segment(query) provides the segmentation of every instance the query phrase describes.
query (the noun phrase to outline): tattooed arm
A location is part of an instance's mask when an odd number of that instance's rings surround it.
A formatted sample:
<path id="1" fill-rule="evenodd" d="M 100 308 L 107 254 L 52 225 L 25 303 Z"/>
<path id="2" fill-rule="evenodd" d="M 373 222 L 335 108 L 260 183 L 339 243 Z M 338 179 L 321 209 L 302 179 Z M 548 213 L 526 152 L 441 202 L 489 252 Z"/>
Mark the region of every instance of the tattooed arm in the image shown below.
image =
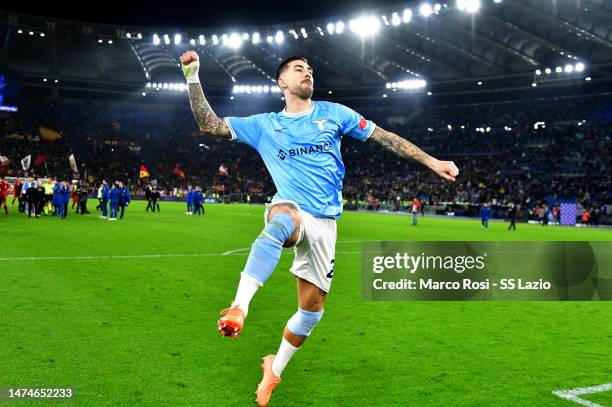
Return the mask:
<path id="1" fill-rule="evenodd" d="M 205 97 L 200 83 L 190 83 L 188 86 L 189 99 L 192 111 L 201 131 L 212 136 L 231 138 L 231 132 L 224 119 L 218 117 L 210 106 Z"/>
<path id="2" fill-rule="evenodd" d="M 217 116 L 204 96 L 203 90 L 199 80 L 198 72 L 199 68 L 199 57 L 194 51 L 188 51 L 180 57 L 182 68 L 187 80 L 190 105 L 197 123 L 201 131 L 210 135 L 215 136 L 228 138 L 232 137 L 230 130 L 225 120 Z"/>
<path id="3" fill-rule="evenodd" d="M 455 164 L 451 161 L 440 161 L 429 155 L 419 148 L 407 140 L 400 137 L 393 133 L 376 126 L 372 134 L 369 139 L 383 146 L 384 148 L 405 159 L 411 159 L 420 163 L 426 166 L 443 178 L 450 181 L 454 181 L 459 172 Z"/>

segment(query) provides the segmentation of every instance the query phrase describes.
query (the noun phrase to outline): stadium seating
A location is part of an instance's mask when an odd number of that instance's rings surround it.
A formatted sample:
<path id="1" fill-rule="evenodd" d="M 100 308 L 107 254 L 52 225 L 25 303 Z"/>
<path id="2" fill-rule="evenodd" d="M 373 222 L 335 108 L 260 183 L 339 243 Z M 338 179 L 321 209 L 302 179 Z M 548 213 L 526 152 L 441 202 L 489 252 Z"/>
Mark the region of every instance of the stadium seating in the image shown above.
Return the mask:
<path id="1" fill-rule="evenodd" d="M 566 200 L 575 200 L 587 207 L 595 208 L 612 203 L 611 179 L 611 151 L 612 98 L 606 95 L 474 105 L 424 106 L 400 121 L 375 106 L 355 106 L 357 110 L 383 127 L 405 137 L 438 157 L 455 161 L 462 172 L 455 184 L 447 184 L 414 163 L 404 162 L 372 143 L 362 143 L 346 138 L 343 144 L 343 156 L 346 167 L 344 197 L 348 208 L 405 210 L 411 197 L 417 196 L 430 207 L 472 217 L 483 202 L 490 202 L 501 217 L 510 202 L 522 205 L 526 219 L 532 209 L 544 203 L 552 207 Z M 72 176 L 67 157 L 75 152 L 83 176 L 98 182 L 103 178 L 126 180 L 136 192 L 142 191 L 143 183 L 138 180 L 138 169 L 141 163 L 145 164 L 160 187 L 169 195 L 190 183 L 201 184 L 209 196 L 215 190 L 227 199 L 245 201 L 247 193 L 251 202 L 263 202 L 274 194 L 274 186 L 261 160 L 250 147 L 199 134 L 188 105 L 117 104 L 93 101 L 67 100 L 60 102 L 30 101 L 16 114 L 1 122 L 2 154 L 11 158 L 11 163 L 3 169 L 5 175 L 22 175 L 19 159 L 31 153 L 34 174 L 68 179 Z M 40 127 L 56 130 L 63 136 L 55 141 L 43 140 Z M 185 179 L 178 177 L 173 170 L 177 164 L 188 175 Z M 223 163 L 228 169 L 227 175 L 220 174 L 218 170 Z"/>

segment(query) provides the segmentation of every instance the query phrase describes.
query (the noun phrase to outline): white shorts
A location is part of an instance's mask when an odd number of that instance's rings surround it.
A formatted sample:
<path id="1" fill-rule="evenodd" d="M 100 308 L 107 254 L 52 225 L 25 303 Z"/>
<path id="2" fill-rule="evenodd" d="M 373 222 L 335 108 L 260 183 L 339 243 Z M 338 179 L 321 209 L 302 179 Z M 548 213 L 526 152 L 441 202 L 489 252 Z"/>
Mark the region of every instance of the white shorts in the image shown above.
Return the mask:
<path id="1" fill-rule="evenodd" d="M 296 202 L 287 200 L 279 200 L 266 205 L 264 220 L 267 224 L 269 211 L 277 204 L 289 204 L 298 210 L 301 218 L 301 225 L 298 240 L 294 247 L 295 257 L 290 271 L 295 275 L 315 285 L 327 293 L 330 288 L 333 276 L 337 230 L 336 220 L 329 218 L 318 218 L 302 210 Z"/>

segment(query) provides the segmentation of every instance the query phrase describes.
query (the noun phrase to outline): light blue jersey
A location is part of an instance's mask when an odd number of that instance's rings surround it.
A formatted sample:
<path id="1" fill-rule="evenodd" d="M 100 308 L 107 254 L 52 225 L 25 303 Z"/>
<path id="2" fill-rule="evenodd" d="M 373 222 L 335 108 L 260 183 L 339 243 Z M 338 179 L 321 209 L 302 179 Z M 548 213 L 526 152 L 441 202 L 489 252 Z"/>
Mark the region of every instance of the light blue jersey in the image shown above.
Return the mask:
<path id="1" fill-rule="evenodd" d="M 243 118 L 227 116 L 226 121 L 232 133 L 232 139 L 248 144 L 259 152 L 278 190 L 272 201 L 292 200 L 298 203 L 302 209 L 316 217 L 338 218 L 342 212 L 342 182 L 345 172 L 340 150 L 342 136 L 347 135 L 365 142 L 375 129 L 375 124 L 344 105 L 329 102 L 313 101 L 310 109 L 297 115 L 285 112 L 259 114 Z"/>

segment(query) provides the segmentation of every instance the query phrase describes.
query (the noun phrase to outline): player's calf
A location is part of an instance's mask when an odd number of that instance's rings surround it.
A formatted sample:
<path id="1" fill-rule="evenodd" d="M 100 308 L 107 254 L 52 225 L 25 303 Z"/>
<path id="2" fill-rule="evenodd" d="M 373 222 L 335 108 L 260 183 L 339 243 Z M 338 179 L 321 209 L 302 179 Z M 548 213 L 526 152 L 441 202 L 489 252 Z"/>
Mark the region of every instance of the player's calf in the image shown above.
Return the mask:
<path id="1" fill-rule="evenodd" d="M 249 304 L 256 291 L 265 283 L 275 268 L 281 255 L 283 245 L 294 235 L 299 226 L 299 219 L 296 211 L 291 208 L 284 209 L 275 207 L 271 213 L 264 229 L 253 244 L 244 270 L 241 274 L 241 278 L 235 298 L 230 309 L 226 310 L 218 322 L 218 328 L 222 335 L 234 338 L 241 332 L 245 317 L 248 313 Z"/>

